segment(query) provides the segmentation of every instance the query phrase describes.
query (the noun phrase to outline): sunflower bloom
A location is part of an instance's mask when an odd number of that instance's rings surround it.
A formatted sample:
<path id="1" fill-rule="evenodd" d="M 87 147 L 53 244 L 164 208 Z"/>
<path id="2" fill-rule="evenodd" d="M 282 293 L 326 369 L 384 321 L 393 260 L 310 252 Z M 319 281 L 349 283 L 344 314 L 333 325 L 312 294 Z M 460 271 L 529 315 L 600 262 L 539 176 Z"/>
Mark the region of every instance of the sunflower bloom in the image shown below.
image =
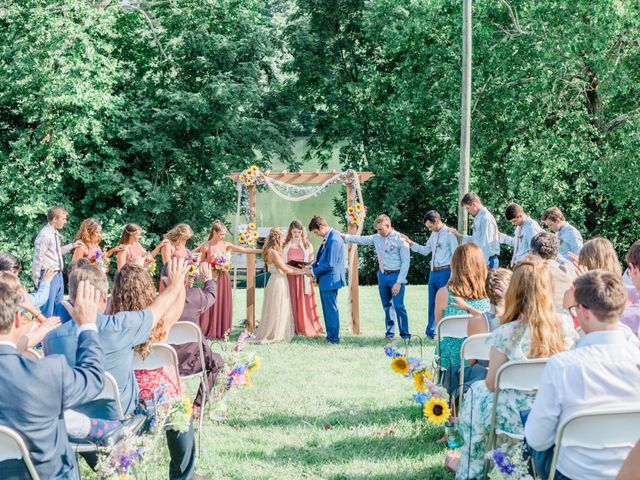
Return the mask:
<path id="1" fill-rule="evenodd" d="M 363 208 L 361 203 L 357 203 L 355 206 L 355 211 L 358 212 L 362 211 L 362 207 Z"/>
<path id="2" fill-rule="evenodd" d="M 439 398 L 432 397 L 424 406 L 423 411 L 424 416 L 427 418 L 429 422 L 436 424 L 442 424 L 446 422 L 450 416 L 450 411 L 446 400 Z"/>
<path id="3" fill-rule="evenodd" d="M 256 355 L 254 358 L 253 362 L 249 368 L 248 369 L 247 374 L 252 375 L 257 369 L 261 367 L 262 363 L 262 361 L 260 357 Z"/>
<path id="4" fill-rule="evenodd" d="M 353 214 L 355 211 L 354 207 L 349 207 L 348 210 L 347 210 L 349 214 Z"/>
<path id="5" fill-rule="evenodd" d="M 424 392 L 427 390 L 424 385 L 425 381 L 431 379 L 431 374 L 426 370 L 421 371 L 417 372 L 413 375 L 414 386 L 416 390 L 420 392 Z"/>
<path id="6" fill-rule="evenodd" d="M 401 356 L 402 357 L 397 357 L 393 359 L 391 363 L 391 367 L 394 372 L 406 375 L 409 373 L 410 366 L 405 357 Z"/>

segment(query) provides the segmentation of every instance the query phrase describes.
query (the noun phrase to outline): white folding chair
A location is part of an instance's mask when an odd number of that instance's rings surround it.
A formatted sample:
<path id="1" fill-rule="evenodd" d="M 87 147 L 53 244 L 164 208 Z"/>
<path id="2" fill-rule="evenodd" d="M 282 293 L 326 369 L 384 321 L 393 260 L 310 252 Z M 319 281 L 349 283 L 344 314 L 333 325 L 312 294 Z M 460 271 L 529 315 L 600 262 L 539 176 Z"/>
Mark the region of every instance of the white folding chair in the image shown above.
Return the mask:
<path id="1" fill-rule="evenodd" d="M 461 347 L 460 370 L 459 399 L 458 408 L 462 406 L 464 379 L 464 364 L 466 360 L 481 360 L 488 361 L 490 353 L 490 346 L 486 345 L 486 340 L 491 334 L 476 334 L 465 339 Z"/>
<path id="2" fill-rule="evenodd" d="M 201 372 L 180 377 L 184 380 L 196 377 L 201 377 L 200 383 L 203 391 L 202 399 L 201 410 L 198 422 L 198 445 L 201 446 L 201 435 L 205 408 L 208 400 L 209 394 L 208 376 L 207 376 L 203 344 L 203 338 L 200 327 L 196 324 L 191 322 L 178 322 L 173 325 L 168 334 L 167 343 L 174 345 L 181 345 L 191 343 L 196 343 L 198 347 L 201 365 Z"/>
<path id="3" fill-rule="evenodd" d="M 599 450 L 608 448 L 623 447 L 628 446 L 630 450 L 640 439 L 640 407 L 636 406 L 631 407 L 627 406 L 608 409 L 600 409 L 573 415 L 564 420 L 559 426 L 556 437 L 549 478 L 554 478 L 560 449 L 564 447 L 579 447 Z"/>
<path id="4" fill-rule="evenodd" d="M 22 352 L 22 356 L 31 360 L 38 361 L 36 360 L 40 360 L 43 358 L 41 354 L 36 350 L 32 348 L 30 348 Z"/>
<path id="5" fill-rule="evenodd" d="M 121 401 L 119 389 L 116 379 L 112 374 L 105 372 L 104 375 L 104 383 L 102 391 L 96 396 L 94 400 L 102 400 L 111 401 L 114 403 L 118 417 L 121 422 L 125 421 L 124 410 Z M 70 442 L 73 448 L 76 453 L 92 452 L 97 451 L 105 452 L 110 450 L 110 447 L 99 447 L 93 444 L 78 443 Z M 140 425 L 136 425 L 136 429 L 140 427 Z"/>
<path id="6" fill-rule="evenodd" d="M 136 352 L 134 352 L 132 367 L 135 370 L 153 370 L 161 368 L 168 368 L 173 370 L 177 383 L 176 387 L 181 390 L 182 386 L 179 371 L 177 354 L 174 348 L 165 343 L 157 343 L 151 345 L 151 349 L 149 353 L 144 359 Z"/>
<path id="7" fill-rule="evenodd" d="M 5 426 L 0 426 L 0 462 L 8 460 L 22 460 L 32 479 L 33 480 L 39 480 L 39 477 L 31 460 L 26 444 L 20 435 L 14 430 Z"/>
<path id="8" fill-rule="evenodd" d="M 436 347 L 434 357 L 436 364 L 436 368 L 437 382 L 440 382 L 441 378 L 442 368 L 441 364 L 440 345 L 441 340 L 446 337 L 457 338 L 466 338 L 468 321 L 472 316 L 467 314 L 465 315 L 453 315 L 444 317 L 438 322 L 436 330 Z M 451 361 L 455 359 L 450 359 Z"/>
<path id="9" fill-rule="evenodd" d="M 492 410 L 489 447 L 489 451 L 495 449 L 498 435 L 505 435 L 513 439 L 521 441 L 524 439 L 524 435 L 506 431 L 496 428 L 496 420 L 497 408 L 500 392 L 507 389 L 512 390 L 517 390 L 521 392 L 536 392 L 540 384 L 541 376 L 548 359 L 544 358 L 519 361 L 510 361 L 502 365 L 497 372 L 495 382 L 495 387 Z"/>

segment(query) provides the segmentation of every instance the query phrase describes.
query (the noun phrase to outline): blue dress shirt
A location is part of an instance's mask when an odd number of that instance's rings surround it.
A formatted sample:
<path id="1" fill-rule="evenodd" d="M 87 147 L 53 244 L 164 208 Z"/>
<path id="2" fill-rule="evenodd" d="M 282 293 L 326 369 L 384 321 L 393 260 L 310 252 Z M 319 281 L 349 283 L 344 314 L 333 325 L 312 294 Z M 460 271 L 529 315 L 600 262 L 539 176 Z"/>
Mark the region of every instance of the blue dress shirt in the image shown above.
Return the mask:
<path id="1" fill-rule="evenodd" d="M 361 245 L 374 245 L 379 260 L 387 271 L 399 270 L 399 274 L 397 279 L 397 283 L 407 283 L 406 279 L 410 264 L 410 250 L 408 244 L 401 238 L 399 233 L 393 230 L 385 237 L 377 233 L 373 235 L 366 236 L 346 235 L 344 238 L 345 243 L 351 243 Z"/>
<path id="2" fill-rule="evenodd" d="M 464 235 L 462 243 L 473 243 L 480 247 L 483 253 L 486 262 L 488 262 L 491 257 L 499 255 L 500 249 L 499 232 L 496 221 L 492 214 L 484 206 L 474 218 L 473 229 L 472 235 Z"/>
<path id="3" fill-rule="evenodd" d="M 568 260 L 572 261 L 568 255 L 570 252 L 578 256 L 583 244 L 583 240 L 579 231 L 567 222 L 556 234 L 559 241 L 559 251 L 560 255 Z"/>
<path id="4" fill-rule="evenodd" d="M 412 251 L 426 256 L 431 254 L 431 269 L 442 267 L 450 265 L 453 254 L 458 245 L 457 237 L 452 233 L 445 224 L 438 232 L 432 232 L 425 246 L 415 243 L 410 247 Z"/>
<path id="5" fill-rule="evenodd" d="M 516 227 L 514 237 L 513 237 L 500 233 L 500 242 L 514 247 L 514 249 L 510 265 L 514 265 L 525 257 L 530 253 L 530 248 L 531 240 L 534 236 L 542 231 L 542 229 L 538 223 L 530 217 L 526 217 L 522 225 Z"/>

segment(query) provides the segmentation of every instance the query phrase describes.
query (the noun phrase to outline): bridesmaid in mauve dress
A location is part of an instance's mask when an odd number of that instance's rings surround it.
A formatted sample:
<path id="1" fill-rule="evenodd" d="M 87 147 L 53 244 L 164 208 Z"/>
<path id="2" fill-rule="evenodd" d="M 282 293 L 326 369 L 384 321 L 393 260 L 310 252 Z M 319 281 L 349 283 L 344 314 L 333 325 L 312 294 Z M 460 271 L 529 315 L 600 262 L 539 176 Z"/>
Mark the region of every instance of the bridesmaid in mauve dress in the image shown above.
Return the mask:
<path id="1" fill-rule="evenodd" d="M 144 266 L 155 261 L 154 258 L 157 256 L 164 244 L 169 242 L 165 240 L 150 252 L 146 251 L 139 242 L 142 234 L 142 228 L 136 224 L 127 224 L 124 228 L 119 243 L 123 248 L 117 255 L 117 271 L 120 271 L 124 265 L 131 263 Z"/>
<path id="2" fill-rule="evenodd" d="M 193 230 L 188 224 L 179 224 L 164 235 L 164 239 L 162 243 L 161 251 L 163 266 L 172 259 L 177 258 L 187 259 L 189 256 L 189 252 L 186 247 L 186 243 L 193 235 Z M 165 289 L 163 282 L 160 281 L 159 290 L 161 292 Z"/>
<path id="3" fill-rule="evenodd" d="M 232 292 L 229 272 L 221 271 L 218 277 L 217 283 L 216 302 L 200 316 L 200 327 L 204 336 L 208 339 L 222 339 L 226 332 L 232 329 Z M 210 263 L 217 257 L 221 255 L 227 255 L 231 252 L 261 254 L 261 250 L 240 247 L 225 241 L 227 230 L 223 223 L 219 220 L 215 220 L 212 225 L 208 240 L 197 248 L 203 255 L 202 260 Z"/>
<path id="4" fill-rule="evenodd" d="M 316 336 L 325 334 L 320 321 L 315 296 L 315 292 L 309 276 L 287 275 L 296 334 L 308 336 Z M 298 266 L 297 262 L 311 263 L 314 259 L 312 243 L 307 240 L 302 223 L 295 219 L 290 225 L 287 233 L 283 255 L 286 262 L 291 265 Z"/>

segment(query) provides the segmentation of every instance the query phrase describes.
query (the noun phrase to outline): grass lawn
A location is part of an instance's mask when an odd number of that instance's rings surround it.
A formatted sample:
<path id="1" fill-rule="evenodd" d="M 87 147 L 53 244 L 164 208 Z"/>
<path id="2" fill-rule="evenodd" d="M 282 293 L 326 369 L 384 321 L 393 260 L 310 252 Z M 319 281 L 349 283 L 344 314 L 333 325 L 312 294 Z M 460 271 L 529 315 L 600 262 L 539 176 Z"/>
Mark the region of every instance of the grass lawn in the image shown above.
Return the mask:
<path id="1" fill-rule="evenodd" d="M 253 388 L 233 390 L 229 397 L 229 412 L 227 422 L 217 424 L 206 418 L 203 435 L 203 452 L 197 463 L 198 472 L 216 479 L 360 479 L 364 480 L 449 479 L 453 477 L 442 469 L 445 448 L 434 443 L 443 430 L 428 425 L 421 417 L 420 407 L 412 400 L 412 383 L 391 370 L 382 348 L 385 343 L 383 313 L 376 287 L 360 287 L 362 335 L 353 337 L 348 330 L 348 293 L 346 288 L 339 293 L 342 343 L 338 346 L 327 345 L 323 338 L 296 337 L 291 344 L 248 345 L 246 350 L 255 350 L 263 359 L 262 367 L 253 377 Z M 408 286 L 406 295 L 411 331 L 423 336 L 427 309 L 427 286 Z M 245 290 L 237 290 L 234 299 L 234 325 L 239 325 L 244 315 Z M 168 460 L 164 465 L 159 464 L 148 478 L 167 478 Z M 432 355 L 433 341 L 424 348 L 425 359 Z M 261 307 L 263 290 L 257 290 L 257 306 Z M 417 346 L 409 353 L 419 355 Z"/>
<path id="2" fill-rule="evenodd" d="M 443 433 L 422 421 L 419 406 L 412 401 L 412 382 L 391 371 L 388 359 L 382 351 L 384 332 L 383 313 L 376 287 L 360 287 L 362 335 L 356 337 L 350 334 L 348 328 L 348 293 L 346 288 L 339 293 L 342 343 L 338 346 L 330 346 L 321 338 L 296 337 L 292 343 L 246 347 L 256 350 L 263 359 L 263 366 L 254 376 L 254 388 L 232 391 L 229 404 L 229 418 L 225 424 L 206 423 L 203 438 L 203 454 L 198 463 L 198 471 L 216 478 L 231 479 L 433 479 L 452 478 L 442 468 L 445 449 L 434 442 Z M 422 336 L 426 319 L 426 286 L 409 286 L 406 295 L 411 331 Z M 244 290 L 237 290 L 235 300 L 235 326 L 244 316 Z M 425 357 L 431 355 L 434 346 L 430 343 L 425 349 Z M 257 305 L 262 304 L 262 290 L 258 290 Z M 412 353 L 420 354 L 417 346 Z"/>

